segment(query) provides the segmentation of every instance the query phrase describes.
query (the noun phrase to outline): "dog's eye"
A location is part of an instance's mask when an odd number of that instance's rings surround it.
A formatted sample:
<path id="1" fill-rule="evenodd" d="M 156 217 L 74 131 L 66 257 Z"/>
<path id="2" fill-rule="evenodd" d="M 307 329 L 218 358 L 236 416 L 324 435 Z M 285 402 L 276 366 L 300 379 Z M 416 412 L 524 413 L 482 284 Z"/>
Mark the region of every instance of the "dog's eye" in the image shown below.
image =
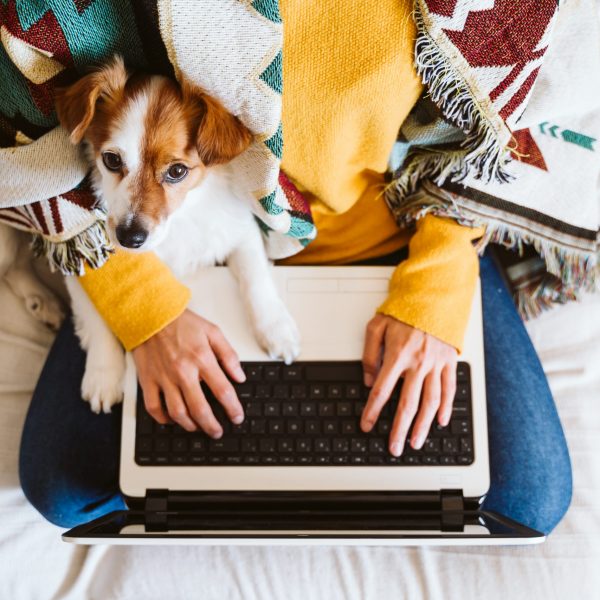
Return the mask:
<path id="1" fill-rule="evenodd" d="M 176 163 L 178 164 L 171 165 L 168 170 L 165 178 L 167 182 L 173 183 L 178 182 L 185 178 L 188 173 L 188 169 L 184 164 Z"/>
<path id="2" fill-rule="evenodd" d="M 108 170 L 113 171 L 117 171 L 121 169 L 123 165 L 120 155 L 114 152 L 107 151 L 102 153 L 102 159 L 105 166 Z"/>

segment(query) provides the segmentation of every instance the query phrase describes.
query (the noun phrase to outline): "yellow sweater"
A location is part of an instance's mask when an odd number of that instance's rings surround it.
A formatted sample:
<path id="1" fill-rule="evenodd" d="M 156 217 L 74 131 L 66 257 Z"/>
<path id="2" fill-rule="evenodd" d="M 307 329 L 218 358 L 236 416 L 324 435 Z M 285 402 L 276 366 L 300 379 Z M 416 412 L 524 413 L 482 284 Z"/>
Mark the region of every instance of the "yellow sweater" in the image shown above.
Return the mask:
<path id="1" fill-rule="evenodd" d="M 281 5 L 285 26 L 284 63 L 283 127 L 285 138 L 283 168 L 310 201 L 318 230 L 317 239 L 285 264 L 340 264 L 381 256 L 409 244 L 409 258 L 397 268 L 390 284 L 390 295 L 379 311 L 430 333 L 460 349 L 479 265 L 471 242 L 482 232 L 457 225 L 452 221 L 428 216 L 420 221 L 414 234 L 399 230 L 381 197 L 387 161 L 398 130 L 422 91 L 412 64 L 415 29 L 410 14 L 412 2 L 394 0 L 360 3 L 340 0 L 324 3 L 314 0 L 282 0 Z M 153 255 L 117 253 L 103 268 L 88 272 L 81 282 L 107 323 L 128 349 L 135 347 L 180 315 L 189 298 L 189 293 Z"/>

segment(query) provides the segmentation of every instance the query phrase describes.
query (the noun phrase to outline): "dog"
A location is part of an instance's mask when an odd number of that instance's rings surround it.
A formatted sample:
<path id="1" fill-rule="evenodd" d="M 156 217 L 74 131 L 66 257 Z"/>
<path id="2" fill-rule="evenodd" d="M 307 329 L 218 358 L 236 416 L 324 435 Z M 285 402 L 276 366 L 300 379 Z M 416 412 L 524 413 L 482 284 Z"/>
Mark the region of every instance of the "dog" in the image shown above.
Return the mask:
<path id="1" fill-rule="evenodd" d="M 258 342 L 271 358 L 292 362 L 300 352 L 300 337 L 295 323 L 279 295 L 273 282 L 261 232 L 252 212 L 253 199 L 236 185 L 231 161 L 249 147 L 253 138 L 251 132 L 216 99 L 187 81 L 178 83 L 167 77 L 128 72 L 121 57 L 115 57 L 112 61 L 56 93 L 56 110 L 61 125 L 68 131 L 73 144 L 83 143 L 92 168 L 92 180 L 96 196 L 106 209 L 108 235 L 115 246 L 131 252 L 152 251 L 180 278 L 203 267 L 226 263 L 236 278 Z M 110 331 L 74 276 L 65 279 L 72 304 L 76 332 L 87 355 L 81 393 L 94 412 L 107 412 L 122 399 L 125 364 L 124 350 Z"/>

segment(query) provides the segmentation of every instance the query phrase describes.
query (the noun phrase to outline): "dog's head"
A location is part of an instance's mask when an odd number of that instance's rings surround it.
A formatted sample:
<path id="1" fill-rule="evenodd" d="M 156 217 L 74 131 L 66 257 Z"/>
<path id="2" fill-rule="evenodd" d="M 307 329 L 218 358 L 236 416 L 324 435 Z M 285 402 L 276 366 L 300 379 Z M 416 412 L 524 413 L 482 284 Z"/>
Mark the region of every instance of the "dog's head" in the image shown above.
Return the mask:
<path id="1" fill-rule="evenodd" d="M 97 184 L 107 208 L 109 231 L 112 238 L 125 248 L 150 248 L 160 236 L 161 226 L 184 200 L 189 190 L 201 184 L 208 167 L 228 162 L 247 148 L 253 138 L 248 129 L 216 100 L 186 81 L 180 85 L 166 77 L 135 74 L 128 74 L 121 59 L 117 57 L 110 63 L 57 93 L 56 108 L 60 122 L 69 132 L 72 143 L 87 142 L 98 172 Z"/>

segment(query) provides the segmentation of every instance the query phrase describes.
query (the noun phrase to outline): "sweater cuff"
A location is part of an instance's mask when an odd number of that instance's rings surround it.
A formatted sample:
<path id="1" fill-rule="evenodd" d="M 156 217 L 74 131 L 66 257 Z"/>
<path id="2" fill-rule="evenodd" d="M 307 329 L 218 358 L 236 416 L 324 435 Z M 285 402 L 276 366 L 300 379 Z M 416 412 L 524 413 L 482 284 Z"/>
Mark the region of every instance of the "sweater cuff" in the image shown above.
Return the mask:
<path id="1" fill-rule="evenodd" d="M 191 297 L 191 291 L 178 281 L 167 266 L 152 253 L 133 253 L 121 251 L 116 253 L 99 269 L 86 269 L 85 275 L 80 278 L 81 284 L 107 325 L 128 351 L 140 345 L 181 315 L 185 309 Z"/>
<path id="2" fill-rule="evenodd" d="M 466 227 L 449 220 L 428 215 L 418 222 L 417 231 L 409 243 L 409 258 L 399 265 L 392 276 L 388 298 L 376 311 L 385 314 L 434 336 L 461 351 L 472 305 L 473 296 L 479 271 L 479 261 L 471 241 L 482 235 L 483 230 Z"/>

